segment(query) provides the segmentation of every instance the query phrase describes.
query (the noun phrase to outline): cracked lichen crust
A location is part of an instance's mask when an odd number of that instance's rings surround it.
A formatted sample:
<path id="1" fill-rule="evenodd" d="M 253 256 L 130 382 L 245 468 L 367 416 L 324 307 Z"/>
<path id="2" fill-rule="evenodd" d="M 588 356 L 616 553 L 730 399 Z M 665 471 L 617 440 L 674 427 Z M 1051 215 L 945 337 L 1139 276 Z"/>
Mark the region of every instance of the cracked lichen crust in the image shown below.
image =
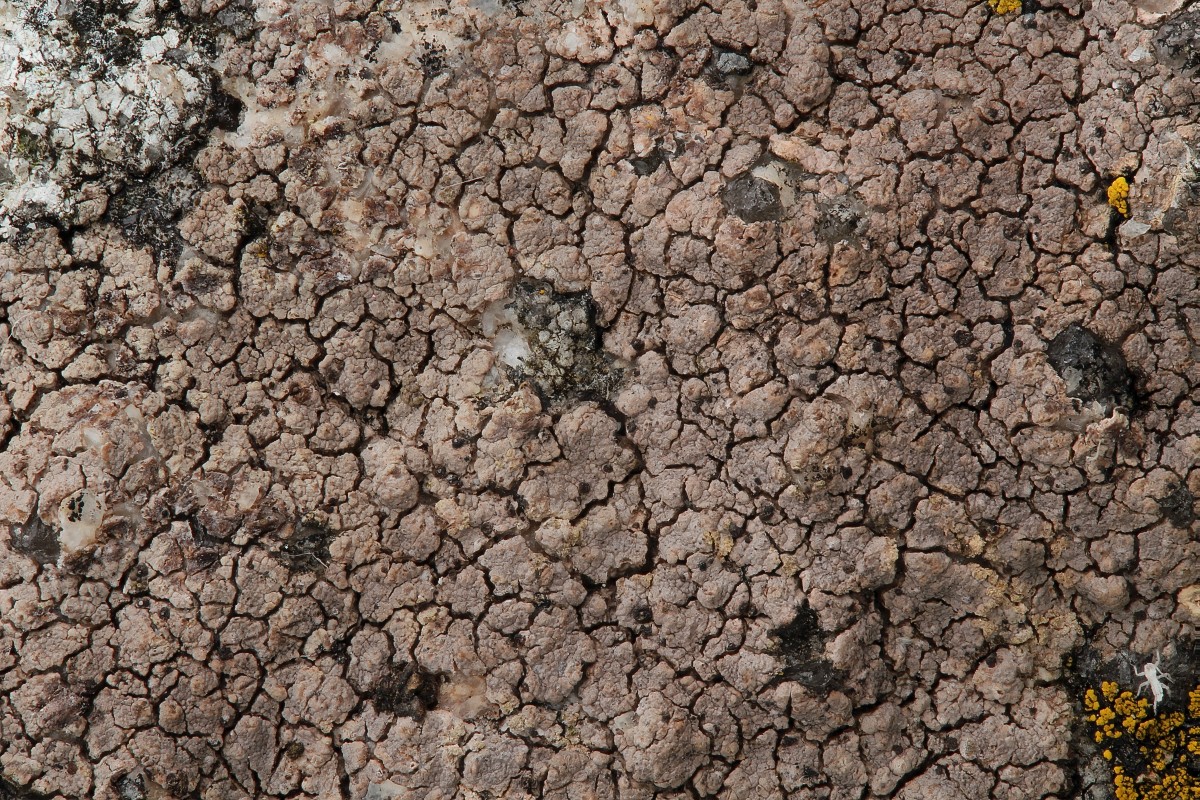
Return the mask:
<path id="1" fill-rule="evenodd" d="M 0 119 L 4 228 L 0 233 L 0 795 L 99 800 L 535 799 L 1046 800 L 1167 797 L 1193 775 L 1195 637 L 1200 620 L 1200 357 L 1200 91 L 1193 57 L 1194 11 L 1165 2 L 825 0 L 181 0 L 177 2 L 0 2 Z M 1133 725 L 1133 740 L 1096 741 Z"/>

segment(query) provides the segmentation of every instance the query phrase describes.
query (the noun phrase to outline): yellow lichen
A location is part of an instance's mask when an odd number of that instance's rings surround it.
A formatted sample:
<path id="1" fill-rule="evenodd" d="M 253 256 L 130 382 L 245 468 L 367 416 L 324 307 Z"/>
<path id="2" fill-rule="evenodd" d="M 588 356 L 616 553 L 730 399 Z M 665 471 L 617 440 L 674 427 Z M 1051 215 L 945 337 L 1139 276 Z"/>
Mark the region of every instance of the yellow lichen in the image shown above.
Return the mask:
<path id="1" fill-rule="evenodd" d="M 1022 7 L 1021 0 L 988 0 L 988 3 L 995 13 L 1003 15 L 1020 11 Z"/>
<path id="2" fill-rule="evenodd" d="M 1200 685 L 1188 692 L 1188 710 L 1155 713 L 1153 705 L 1144 697 L 1140 698 L 1111 681 L 1103 681 L 1098 688 L 1086 688 L 1082 699 L 1087 721 L 1091 724 L 1093 739 L 1101 747 L 1101 757 L 1112 763 L 1114 793 L 1117 800 L 1200 800 L 1200 781 L 1195 772 L 1194 764 L 1200 757 Z"/>
<path id="3" fill-rule="evenodd" d="M 1128 199 L 1130 192 L 1130 187 L 1126 178 L 1122 177 L 1117 177 L 1109 186 L 1107 190 L 1107 196 L 1108 204 L 1123 216 L 1128 217 L 1129 213 Z"/>

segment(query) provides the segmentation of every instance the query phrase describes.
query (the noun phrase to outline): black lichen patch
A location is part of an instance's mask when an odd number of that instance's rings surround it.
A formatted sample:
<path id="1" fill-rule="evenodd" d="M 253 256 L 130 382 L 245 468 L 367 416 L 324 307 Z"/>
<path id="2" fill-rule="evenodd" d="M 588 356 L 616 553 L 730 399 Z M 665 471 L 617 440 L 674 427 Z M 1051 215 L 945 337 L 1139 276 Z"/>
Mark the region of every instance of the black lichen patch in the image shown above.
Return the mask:
<path id="1" fill-rule="evenodd" d="M 240 125 L 246 108 L 240 99 L 220 88 L 219 84 L 213 83 L 208 122 L 212 127 L 228 131 L 236 131 Z"/>
<path id="2" fill-rule="evenodd" d="M 559 405 L 578 399 L 608 400 L 623 377 L 624 371 L 616 365 L 613 356 L 602 350 L 599 329 L 595 321 L 595 310 L 589 293 L 559 294 L 542 281 L 526 280 L 516 284 L 510 306 L 523 329 L 530 353 L 518 367 L 509 368 L 510 376 L 516 382 L 529 381 L 548 403 Z"/>
<path id="3" fill-rule="evenodd" d="M 278 557 L 287 564 L 292 571 L 319 571 L 327 567 L 330 561 L 329 545 L 337 536 L 325 526 L 314 520 L 305 518 L 297 524 L 293 533 L 278 549 Z"/>
<path id="4" fill-rule="evenodd" d="M 1193 71 L 1200 67 L 1200 9 L 1190 8 L 1168 19 L 1159 28 L 1154 38 L 1154 44 L 1162 61 L 1167 65 L 1181 71 Z"/>
<path id="5" fill-rule="evenodd" d="M 630 163 L 636 175 L 644 177 L 653 174 L 662 164 L 664 160 L 661 150 L 655 149 L 645 156 L 630 159 Z"/>
<path id="6" fill-rule="evenodd" d="M 0 800 L 46 800 L 47 796 L 40 793 L 24 789 L 4 778 L 0 776 Z"/>
<path id="7" fill-rule="evenodd" d="M 115 779 L 112 785 L 117 797 L 121 800 L 146 800 L 147 795 L 144 777 L 140 774 L 127 774 Z"/>
<path id="8" fill-rule="evenodd" d="M 61 555 L 61 549 L 57 530 L 43 522 L 35 511 L 25 524 L 13 527 L 11 531 L 11 545 L 13 550 L 31 558 L 40 564 L 55 563 Z"/>
<path id="9" fill-rule="evenodd" d="M 103 73 L 112 69 L 125 67 L 140 54 L 140 42 L 124 25 L 116 4 L 108 4 L 94 0 L 81 0 L 67 16 L 67 21 L 78 36 L 77 45 L 86 62 L 85 66 L 95 73 Z"/>
<path id="10" fill-rule="evenodd" d="M 68 500 L 66 505 L 67 511 L 67 520 L 73 523 L 79 522 L 83 519 L 86 508 L 86 501 L 83 491 L 77 493 Z"/>
<path id="11" fill-rule="evenodd" d="M 749 173 L 743 173 L 730 181 L 723 191 L 722 197 L 727 210 L 746 222 L 757 222 L 772 221 L 780 219 L 782 212 L 779 187 Z"/>
<path id="12" fill-rule="evenodd" d="M 368 697 L 377 710 L 419 720 L 424 718 L 426 712 L 436 707 L 438 699 L 438 690 L 441 682 L 439 676 L 407 662 L 401 662 L 391 667 L 369 692 Z"/>
<path id="13" fill-rule="evenodd" d="M 830 243 L 849 241 L 861 233 L 865 217 L 865 210 L 849 199 L 839 199 L 834 201 L 819 204 L 815 230 L 817 235 L 823 240 Z"/>
<path id="14" fill-rule="evenodd" d="M 1176 481 L 1166 496 L 1157 501 L 1164 516 L 1175 527 L 1183 529 L 1189 529 L 1196 518 L 1194 510 L 1195 497 L 1185 484 Z"/>
<path id="15" fill-rule="evenodd" d="M 1091 331 L 1078 324 L 1072 324 L 1050 342 L 1046 352 L 1049 362 L 1065 383 L 1068 395 L 1087 403 L 1099 403 L 1106 413 L 1117 407 L 1132 409 L 1136 399 L 1134 378 L 1121 352 L 1114 346 L 1105 342 Z"/>
<path id="16" fill-rule="evenodd" d="M 778 654 L 784 662 L 784 666 L 777 680 L 797 682 L 816 692 L 827 692 L 844 679 L 845 675 L 822 656 L 825 638 L 819 627 L 817 614 L 806 604 L 799 608 L 795 617 L 790 623 L 774 630 L 771 635 L 777 640 Z"/>
<path id="17" fill-rule="evenodd" d="M 186 209 L 190 208 L 199 190 L 198 176 L 190 170 L 178 168 L 165 171 L 148 179 L 131 179 L 126 182 L 124 189 L 112 198 L 106 216 L 118 225 L 127 238 L 136 245 L 149 246 L 159 255 L 177 253 L 182 242 L 177 231 L 178 221 Z"/>
<path id="18" fill-rule="evenodd" d="M 425 43 L 418 58 L 418 62 L 426 77 L 431 78 L 445 71 L 447 67 L 447 51 L 444 46 L 434 43 Z"/>

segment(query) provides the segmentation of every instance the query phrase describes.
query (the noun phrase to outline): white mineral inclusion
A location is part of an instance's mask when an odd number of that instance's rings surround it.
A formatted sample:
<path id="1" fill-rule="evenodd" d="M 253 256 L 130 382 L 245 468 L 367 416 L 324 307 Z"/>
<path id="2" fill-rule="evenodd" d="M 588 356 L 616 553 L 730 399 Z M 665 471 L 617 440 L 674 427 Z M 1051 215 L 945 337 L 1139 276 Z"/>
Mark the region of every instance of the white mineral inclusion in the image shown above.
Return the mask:
<path id="1" fill-rule="evenodd" d="M 505 300 L 494 303 L 485 310 L 481 322 L 482 333 L 493 341 L 493 350 L 497 362 L 512 368 L 519 368 L 533 355 L 527 340 L 527 332 Z"/>
<path id="2" fill-rule="evenodd" d="M 96 533 L 104 519 L 105 507 L 103 501 L 94 491 L 83 489 L 65 498 L 60 504 L 58 512 L 59 522 L 61 527 L 60 542 L 64 555 L 72 554 L 90 546 L 96 541 Z"/>
<path id="3" fill-rule="evenodd" d="M 795 191 L 776 162 L 757 166 L 751 173 L 754 177 L 772 184 L 778 188 L 780 193 L 780 204 L 782 208 L 789 209 L 795 202 Z"/>
<path id="4" fill-rule="evenodd" d="M 379 783 L 374 783 L 369 785 L 363 800 L 387 800 L 401 796 L 406 793 L 401 786 L 389 780 L 386 780 Z"/>

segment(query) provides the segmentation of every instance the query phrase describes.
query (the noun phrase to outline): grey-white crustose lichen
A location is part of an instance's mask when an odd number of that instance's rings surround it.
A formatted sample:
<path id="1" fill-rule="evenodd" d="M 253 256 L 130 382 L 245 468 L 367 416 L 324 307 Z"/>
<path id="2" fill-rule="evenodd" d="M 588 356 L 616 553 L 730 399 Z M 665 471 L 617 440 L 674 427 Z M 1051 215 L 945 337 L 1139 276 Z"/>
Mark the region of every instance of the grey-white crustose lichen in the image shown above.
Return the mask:
<path id="1" fill-rule="evenodd" d="M 164 216 L 160 207 L 170 205 L 170 183 L 159 188 L 159 198 L 144 197 L 139 203 L 123 201 L 126 188 L 132 191 L 195 152 L 213 126 L 237 127 L 238 103 L 224 91 L 211 63 L 229 32 L 227 25 L 191 19 L 167 3 L 57 0 L 33 3 L 18 1 L 8 4 L 0 22 L 0 83 L 6 99 L 0 122 L 0 189 L 0 232 L 10 235 L 23 226 L 45 220 L 66 225 L 93 223 L 113 207 L 128 227 L 139 229 L 138 214 L 158 215 L 155 224 L 168 225 L 177 219 L 181 206 Z"/>

